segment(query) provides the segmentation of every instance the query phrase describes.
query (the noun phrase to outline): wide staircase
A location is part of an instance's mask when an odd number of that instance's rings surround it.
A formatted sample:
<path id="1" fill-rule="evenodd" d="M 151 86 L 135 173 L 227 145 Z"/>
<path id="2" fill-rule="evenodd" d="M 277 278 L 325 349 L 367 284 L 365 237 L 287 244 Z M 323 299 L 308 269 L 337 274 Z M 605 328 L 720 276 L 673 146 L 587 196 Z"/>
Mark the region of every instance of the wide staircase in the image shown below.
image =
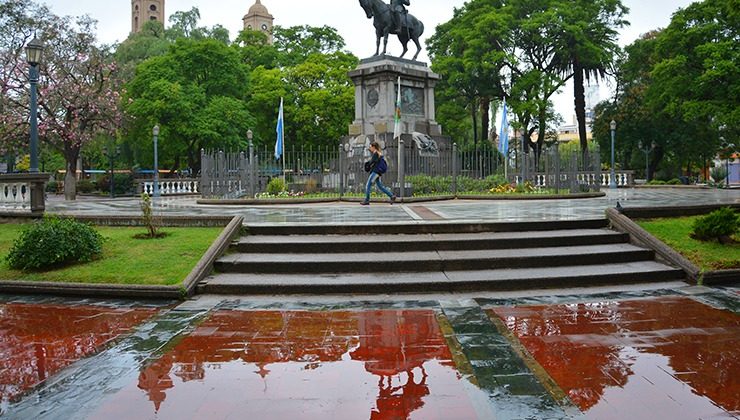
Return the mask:
<path id="1" fill-rule="evenodd" d="M 440 223 L 348 225 L 251 226 L 246 228 L 247 233 L 232 244 L 230 251 L 215 262 L 215 272 L 197 287 L 200 293 L 288 294 L 297 293 L 375 293 L 490 290 L 514 290 L 684 280 L 685 272 L 655 261 L 654 252 L 630 244 L 628 235 L 610 230 L 606 219 L 578 221 L 494 223 Z"/>

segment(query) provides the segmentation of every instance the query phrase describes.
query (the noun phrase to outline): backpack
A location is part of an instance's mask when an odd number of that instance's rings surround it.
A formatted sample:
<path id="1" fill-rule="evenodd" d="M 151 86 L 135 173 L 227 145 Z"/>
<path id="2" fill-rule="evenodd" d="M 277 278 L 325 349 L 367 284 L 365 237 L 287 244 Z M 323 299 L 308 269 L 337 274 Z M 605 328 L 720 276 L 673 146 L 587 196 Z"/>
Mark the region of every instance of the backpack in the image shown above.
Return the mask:
<path id="1" fill-rule="evenodd" d="M 383 174 L 387 172 L 388 167 L 384 157 L 381 156 L 380 159 L 376 165 L 375 170 L 378 174 Z"/>

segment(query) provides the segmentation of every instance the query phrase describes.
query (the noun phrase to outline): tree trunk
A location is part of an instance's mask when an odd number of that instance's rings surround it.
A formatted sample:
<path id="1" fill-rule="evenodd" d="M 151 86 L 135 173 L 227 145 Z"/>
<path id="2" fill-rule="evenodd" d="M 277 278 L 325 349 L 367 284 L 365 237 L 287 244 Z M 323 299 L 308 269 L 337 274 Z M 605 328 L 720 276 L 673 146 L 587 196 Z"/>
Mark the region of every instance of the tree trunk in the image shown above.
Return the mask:
<path id="1" fill-rule="evenodd" d="M 489 117 L 490 107 L 490 98 L 482 98 L 480 103 L 482 128 L 481 131 L 481 142 L 483 142 L 483 139 L 488 139 L 490 135 L 489 130 L 490 132 L 490 121 Z"/>
<path id="2" fill-rule="evenodd" d="M 664 152 L 662 148 L 657 145 L 653 151 L 652 158 L 649 163 L 648 168 L 648 174 L 647 179 L 650 180 L 654 179 L 655 173 L 664 156 Z"/>
<path id="3" fill-rule="evenodd" d="M 471 106 L 471 114 L 473 127 L 474 143 L 474 150 L 477 150 L 478 133 L 477 120 L 476 103 L 475 105 L 475 101 Z"/>
<path id="4" fill-rule="evenodd" d="M 573 63 L 574 77 L 574 102 L 577 121 L 580 144 L 582 153 L 585 159 L 588 149 L 588 143 L 586 125 L 585 98 L 584 77 L 584 71 L 578 59 L 575 59 Z"/>
<path id="5" fill-rule="evenodd" d="M 66 173 L 64 183 L 64 190 L 65 200 L 76 200 L 76 180 L 77 162 L 77 158 L 75 157 L 72 159 L 67 158 L 66 163 Z"/>

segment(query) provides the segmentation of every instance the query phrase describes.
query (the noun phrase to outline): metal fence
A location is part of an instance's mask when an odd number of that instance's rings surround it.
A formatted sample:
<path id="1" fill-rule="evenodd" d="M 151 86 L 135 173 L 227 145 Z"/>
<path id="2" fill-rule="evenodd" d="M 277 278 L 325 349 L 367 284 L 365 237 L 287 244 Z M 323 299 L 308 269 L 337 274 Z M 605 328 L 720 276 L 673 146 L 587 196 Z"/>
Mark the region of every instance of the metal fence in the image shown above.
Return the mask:
<path id="1" fill-rule="evenodd" d="M 421 176 L 433 179 L 440 187 L 434 192 L 439 195 L 454 195 L 467 192 L 468 181 L 496 176 L 495 180 L 515 184 L 529 183 L 536 188 L 557 191 L 568 190 L 572 192 L 596 191 L 609 183 L 608 173 L 602 172 L 599 151 L 592 151 L 584 155 L 579 152 L 563 153 L 556 146 L 543 151 L 537 160 L 534 153 L 511 152 L 507 160 L 497 150 L 471 151 L 460 151 L 454 144 L 423 150 L 410 138 L 404 137 L 400 145 L 387 143 L 384 152 L 389 169 L 383 177 L 384 184 L 392 187 L 397 196 L 406 197 L 422 193 L 415 190 L 414 180 Z M 271 179 L 284 176 L 290 194 L 312 194 L 338 198 L 363 193 L 367 177 L 363 163 L 371 157 L 366 146 L 351 147 L 347 143 L 334 148 L 287 148 L 283 157 L 284 161 L 275 159 L 273 148 L 253 149 L 240 153 L 228 153 L 212 151 L 202 151 L 200 191 L 204 197 L 221 198 L 253 197 L 265 191 Z M 623 171 L 618 174 L 618 185 L 623 186 L 632 183 L 631 175 Z"/>

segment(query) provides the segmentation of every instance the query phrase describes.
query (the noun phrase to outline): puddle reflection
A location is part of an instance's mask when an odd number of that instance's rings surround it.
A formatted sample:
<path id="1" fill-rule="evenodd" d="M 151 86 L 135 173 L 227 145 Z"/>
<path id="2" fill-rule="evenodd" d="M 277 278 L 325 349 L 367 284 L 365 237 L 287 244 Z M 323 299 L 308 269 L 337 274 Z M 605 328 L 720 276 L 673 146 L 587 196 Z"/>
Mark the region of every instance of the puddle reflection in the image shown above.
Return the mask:
<path id="1" fill-rule="evenodd" d="M 0 304 L 0 359 L 2 363 L 0 370 L 0 401 L 11 401 L 27 390 L 39 384 L 55 373 L 79 359 L 94 353 L 102 346 L 155 313 L 156 309 L 143 309 L 113 308 L 89 306 L 74 306 L 35 304 L 10 304 Z"/>
<path id="2" fill-rule="evenodd" d="M 137 383 L 127 387 L 106 401 L 92 417 L 111 419 L 126 413 L 127 418 L 338 418 L 345 419 L 476 418 L 433 311 L 410 310 L 404 311 L 326 312 L 290 311 L 217 311 L 163 356 L 143 369 Z"/>
<path id="3" fill-rule="evenodd" d="M 728 311 L 721 311 L 684 297 L 667 297 L 658 299 L 582 304 L 497 308 L 493 310 L 578 407 L 592 418 L 654 418 L 657 409 L 664 418 L 700 418 L 740 414 L 740 360 L 738 356 L 740 345 L 740 318 Z"/>

